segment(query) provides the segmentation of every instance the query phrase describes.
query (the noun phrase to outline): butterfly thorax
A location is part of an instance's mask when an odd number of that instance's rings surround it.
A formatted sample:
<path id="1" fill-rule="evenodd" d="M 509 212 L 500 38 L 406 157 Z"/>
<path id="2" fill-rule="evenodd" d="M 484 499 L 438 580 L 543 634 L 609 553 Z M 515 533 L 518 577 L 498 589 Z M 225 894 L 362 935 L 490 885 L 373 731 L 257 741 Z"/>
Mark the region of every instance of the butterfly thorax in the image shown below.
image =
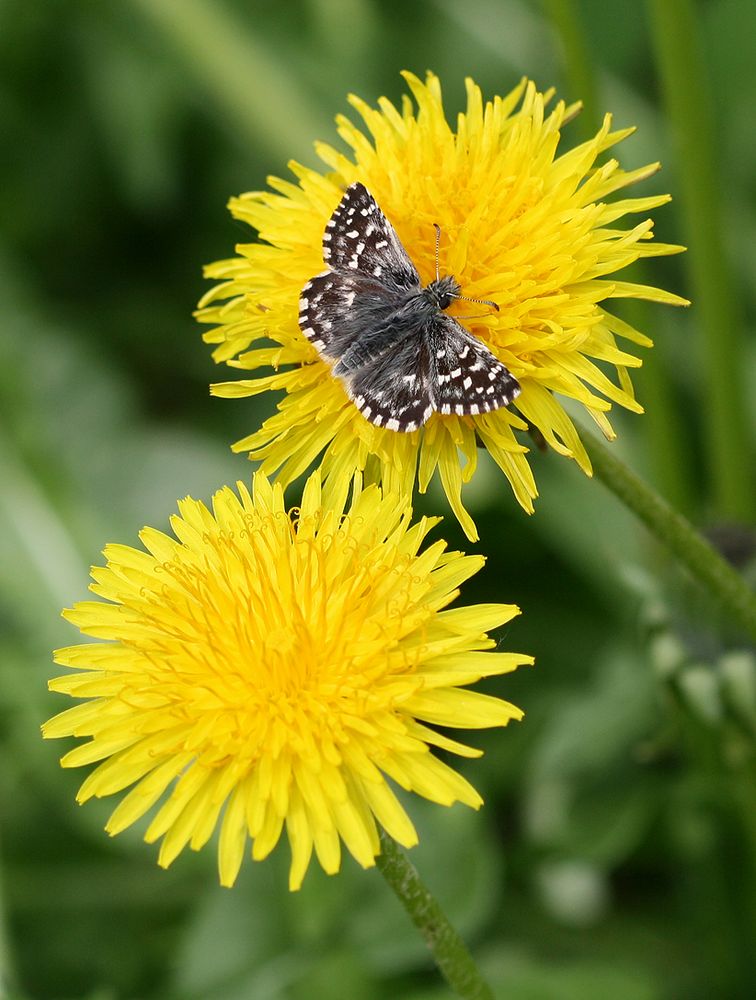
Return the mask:
<path id="1" fill-rule="evenodd" d="M 444 310 L 448 308 L 455 299 L 459 297 L 461 286 L 452 275 L 448 275 L 432 281 L 422 290 L 422 295 L 436 308 L 440 310 Z"/>

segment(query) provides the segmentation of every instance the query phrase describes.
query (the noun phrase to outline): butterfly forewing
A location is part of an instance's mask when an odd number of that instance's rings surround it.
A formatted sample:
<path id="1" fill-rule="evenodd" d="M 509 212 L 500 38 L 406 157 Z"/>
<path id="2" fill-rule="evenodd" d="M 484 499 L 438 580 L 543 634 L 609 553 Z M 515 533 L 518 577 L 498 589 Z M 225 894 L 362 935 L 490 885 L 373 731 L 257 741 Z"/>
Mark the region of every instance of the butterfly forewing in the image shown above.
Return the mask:
<path id="1" fill-rule="evenodd" d="M 519 384 L 509 371 L 482 342 L 467 331 L 452 317 L 440 312 L 432 321 L 427 333 L 431 368 L 430 389 L 434 409 L 442 414 L 475 415 L 498 409 L 509 404 L 520 392 Z"/>
<path id="2" fill-rule="evenodd" d="M 335 362 L 332 370 L 335 375 L 345 377 L 367 366 L 406 338 L 413 328 L 403 316 L 403 309 L 397 309 L 396 294 L 376 281 L 357 272 L 343 274 L 328 271 L 318 275 L 304 286 L 300 300 L 299 324 L 304 334 L 323 357 Z"/>
<path id="3" fill-rule="evenodd" d="M 325 263 L 334 271 L 356 271 L 378 280 L 391 289 L 420 289 L 420 277 L 391 224 L 381 210 L 373 197 L 360 182 L 349 187 L 326 227 L 323 240 L 323 254 Z"/>
<path id="4" fill-rule="evenodd" d="M 376 280 L 359 273 L 338 273 L 327 271 L 311 279 L 303 288 L 299 305 L 299 323 L 303 333 L 322 355 L 330 359 L 341 359 L 350 348 L 359 342 L 369 328 L 389 317 L 395 307 L 393 294 Z"/>

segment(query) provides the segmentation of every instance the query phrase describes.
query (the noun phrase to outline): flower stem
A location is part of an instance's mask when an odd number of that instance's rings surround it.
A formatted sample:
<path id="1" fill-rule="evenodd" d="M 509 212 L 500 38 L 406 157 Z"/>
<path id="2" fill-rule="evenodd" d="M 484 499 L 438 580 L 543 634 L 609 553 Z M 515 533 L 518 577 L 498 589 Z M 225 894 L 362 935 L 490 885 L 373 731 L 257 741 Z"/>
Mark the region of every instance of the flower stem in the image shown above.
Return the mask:
<path id="1" fill-rule="evenodd" d="M 666 105 L 676 143 L 677 171 L 689 247 L 686 262 L 690 270 L 692 291 L 701 328 L 702 352 L 699 363 L 706 390 L 704 397 L 706 445 L 718 511 L 724 516 L 747 520 L 751 514 L 754 494 L 749 479 L 748 422 L 745 395 L 741 313 L 722 235 L 721 208 L 722 177 L 714 156 L 718 146 L 713 127 L 708 76 L 696 4 L 691 0 L 648 0 L 653 40 Z"/>
<path id="2" fill-rule="evenodd" d="M 568 97 L 573 100 L 582 99 L 584 108 L 576 123 L 577 128 L 581 131 L 584 140 L 592 138 L 600 127 L 601 117 L 598 112 L 597 88 L 595 69 L 595 61 L 592 57 L 591 48 L 582 23 L 581 13 L 575 0 L 544 0 L 544 8 L 558 36 L 563 51 L 564 69 L 568 87 Z"/>
<path id="3" fill-rule="evenodd" d="M 654 474 L 653 478 L 665 497 L 679 509 L 689 514 L 694 508 L 694 496 L 687 463 L 680 449 L 680 417 L 669 370 L 658 348 L 644 357 L 643 367 L 638 374 L 639 398 L 643 401 L 646 412 L 644 424 Z M 573 126 L 580 129 L 584 140 L 592 138 L 600 127 L 602 117 L 598 112 L 600 84 L 579 0 L 542 0 L 544 9 L 555 32 L 562 51 L 568 96 L 573 99 L 582 98 L 585 107 Z M 630 299 L 623 303 L 623 312 L 619 314 L 639 330 L 648 329 L 648 303 Z M 641 262 L 635 262 L 632 280 L 648 285 Z"/>
<path id="4" fill-rule="evenodd" d="M 493 993 L 482 977 L 468 949 L 441 909 L 438 903 L 422 882 L 415 868 L 403 850 L 386 834 L 380 830 L 382 852 L 376 859 L 377 866 L 424 938 L 440 971 L 453 990 L 465 1000 L 493 1000 Z"/>
<path id="5" fill-rule="evenodd" d="M 284 155 L 285 159 L 311 148 L 305 137 L 318 131 L 317 122 L 325 126 L 328 122 L 319 105 L 290 69 L 291 60 L 297 57 L 297 49 L 287 49 L 283 41 L 272 47 L 255 33 L 256 18 L 246 18 L 232 5 L 214 3 L 210 0 L 132 0 L 133 7 L 183 61 L 191 90 L 216 105 L 221 121 L 258 149 L 266 146 L 272 153 Z"/>
<path id="6" fill-rule="evenodd" d="M 581 438 L 592 463 L 595 475 L 644 523 L 649 530 L 677 556 L 679 560 L 749 634 L 756 640 L 756 595 L 734 569 L 690 523 L 619 459 L 592 433 L 581 428 Z"/>
<path id="7" fill-rule="evenodd" d="M 649 464 L 652 481 L 666 499 L 678 510 L 691 517 L 696 511 L 701 499 L 695 487 L 686 425 L 671 375 L 672 369 L 668 354 L 664 356 L 659 336 L 656 346 L 643 357 L 643 366 L 637 373 L 638 398 L 643 404 L 645 411 L 643 426 L 644 442 L 649 454 Z M 639 300 L 628 300 L 624 305 L 623 317 L 639 330 L 649 329 L 652 321 L 648 304 Z M 635 280 L 644 283 L 644 270 L 638 262 L 634 267 Z"/>

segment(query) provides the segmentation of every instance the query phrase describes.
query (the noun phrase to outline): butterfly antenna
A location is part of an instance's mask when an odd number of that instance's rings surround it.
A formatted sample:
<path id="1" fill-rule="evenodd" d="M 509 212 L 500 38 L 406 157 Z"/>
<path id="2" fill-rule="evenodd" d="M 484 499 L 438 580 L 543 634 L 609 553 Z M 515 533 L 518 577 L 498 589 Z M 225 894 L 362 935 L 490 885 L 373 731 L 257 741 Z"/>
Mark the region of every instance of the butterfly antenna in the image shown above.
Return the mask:
<path id="1" fill-rule="evenodd" d="M 498 304 L 490 300 L 484 300 L 476 298 L 473 298 L 462 295 L 456 295 L 455 298 L 472 303 L 490 306 L 498 312 L 499 308 Z"/>
<path id="2" fill-rule="evenodd" d="M 435 260 L 436 281 L 440 281 L 440 248 L 441 228 L 437 223 L 433 223 L 436 233 Z"/>
<path id="3" fill-rule="evenodd" d="M 436 270 L 436 281 L 440 281 L 440 248 L 441 228 L 437 223 L 433 223 L 436 233 L 435 262 Z M 454 298 L 473 303 L 490 306 L 498 312 L 499 308 L 498 304 L 490 300 L 485 300 L 473 298 L 458 294 L 453 296 Z M 477 318 L 475 317 L 464 317 L 467 318 Z"/>

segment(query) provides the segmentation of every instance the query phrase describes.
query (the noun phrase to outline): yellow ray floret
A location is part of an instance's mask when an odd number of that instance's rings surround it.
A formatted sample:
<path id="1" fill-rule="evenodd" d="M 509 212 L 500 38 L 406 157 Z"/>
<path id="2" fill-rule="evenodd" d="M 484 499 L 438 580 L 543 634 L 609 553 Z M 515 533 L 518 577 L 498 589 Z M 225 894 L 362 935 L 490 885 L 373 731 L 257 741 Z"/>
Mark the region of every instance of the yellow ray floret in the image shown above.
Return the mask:
<path id="1" fill-rule="evenodd" d="M 371 866 L 379 850 L 378 825 L 407 847 L 417 842 L 416 833 L 390 782 L 445 806 L 460 801 L 477 809 L 482 800 L 469 782 L 431 752 L 434 747 L 467 757 L 479 752 L 436 731 L 433 727 L 478 728 L 504 725 L 523 714 L 508 702 L 466 689 L 479 678 L 509 672 L 532 658 L 498 651 L 487 633 L 510 620 L 519 610 L 510 604 L 449 608 L 462 583 L 482 566 L 483 558 L 447 551 L 443 540 L 421 548 L 434 519 L 411 523 L 411 513 L 396 495 L 355 483 L 348 509 L 345 490 L 339 500 L 325 504 L 318 474 L 308 479 L 299 510 L 285 511 L 282 488 L 257 473 L 252 494 L 242 485 L 216 493 L 211 509 L 187 498 L 170 522 L 175 538 L 147 527 L 140 535 L 144 551 L 116 544 L 105 547 L 106 566 L 94 568 L 92 590 L 102 600 L 80 602 L 63 615 L 87 635 L 103 641 L 57 650 L 56 661 L 76 671 L 51 681 L 50 689 L 83 700 L 44 725 L 45 737 L 75 736 L 86 740 L 61 758 L 64 767 L 98 763 L 79 789 L 78 801 L 127 791 L 105 827 L 114 835 L 152 811 L 146 840 L 162 839 L 158 861 L 165 867 L 187 846 L 199 850 L 219 826 L 219 871 L 224 886 L 235 882 L 249 838 L 254 859 L 265 858 L 286 829 L 292 856 L 290 887 L 299 888 L 313 851 L 327 873 L 339 870 L 342 843 L 362 866 Z"/>
<path id="2" fill-rule="evenodd" d="M 617 192 L 656 173 L 658 163 L 628 172 L 603 155 L 633 131 L 613 130 L 609 115 L 595 137 L 558 156 L 561 128 L 579 109 L 559 102 L 547 113 L 550 98 L 525 79 L 509 94 L 484 103 L 479 87 L 467 80 L 467 107 L 454 128 L 446 120 L 438 78 L 429 73 L 425 82 L 404 73 L 415 104 L 407 97 L 399 110 L 383 97 L 375 109 L 353 96 L 349 100 L 364 122 L 360 128 L 342 116 L 336 122 L 348 154 L 320 142 L 315 149 L 329 170 L 326 175 L 291 162 L 296 183 L 270 177 L 270 189 L 231 199 L 231 213 L 257 231 L 257 241 L 237 246 L 237 257 L 208 266 L 206 276 L 220 282 L 203 297 L 197 318 L 213 327 L 204 335 L 218 361 L 256 375 L 212 386 L 215 395 L 239 397 L 276 389 L 285 392 L 275 415 L 236 445 L 285 485 L 318 459 L 330 481 L 364 470 L 410 496 L 416 481 L 422 491 L 437 470 L 451 506 L 470 539 L 477 538 L 475 525 L 462 504 L 462 486 L 474 474 L 476 446 L 481 442 L 506 475 L 521 506 L 531 512 L 538 491 L 527 459 L 527 424 L 537 427 L 548 444 L 590 473 L 590 462 L 559 396 L 578 400 L 609 438 L 614 435 L 606 414 L 614 403 L 639 413 L 628 371 L 642 362 L 618 343 L 617 337 L 638 346 L 651 346 L 649 339 L 606 311 L 611 298 L 633 297 L 671 304 L 687 304 L 678 295 L 614 279 L 612 275 L 641 258 L 677 253 L 682 247 L 655 242 L 647 212 L 669 201 L 667 194 L 610 201 Z M 397 231 L 425 284 L 434 277 L 434 221 L 442 228 L 441 268 L 458 279 L 466 296 L 498 302 L 499 312 L 464 319 L 464 302 L 451 308 L 519 380 L 523 390 L 513 406 L 480 416 L 460 417 L 433 413 L 424 429 L 405 434 L 376 427 L 365 419 L 298 328 L 298 299 L 304 283 L 324 269 L 321 246 L 325 226 L 348 185 L 359 180 L 369 189 Z"/>

